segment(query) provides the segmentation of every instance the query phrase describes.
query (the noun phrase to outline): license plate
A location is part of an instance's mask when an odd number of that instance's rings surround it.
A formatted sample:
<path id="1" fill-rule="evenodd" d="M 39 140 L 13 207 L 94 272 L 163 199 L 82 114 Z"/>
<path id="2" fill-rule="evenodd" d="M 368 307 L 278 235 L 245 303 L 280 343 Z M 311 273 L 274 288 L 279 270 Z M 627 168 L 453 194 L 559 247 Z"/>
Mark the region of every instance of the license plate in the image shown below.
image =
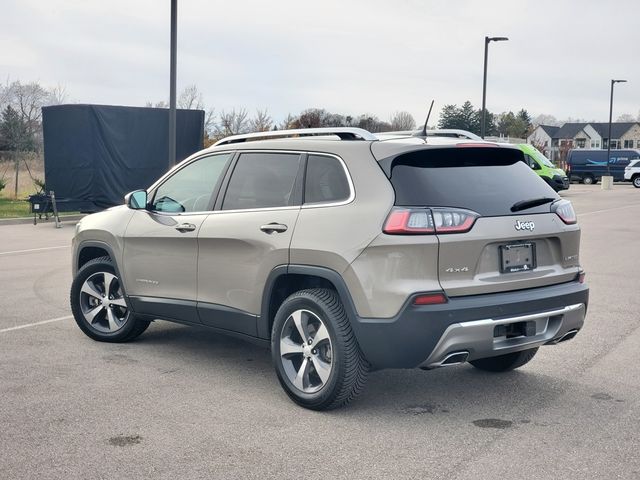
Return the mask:
<path id="1" fill-rule="evenodd" d="M 501 269 L 501 273 L 513 273 L 533 270 L 536 266 L 535 244 L 531 243 L 517 243 L 519 244 L 500 245 Z"/>

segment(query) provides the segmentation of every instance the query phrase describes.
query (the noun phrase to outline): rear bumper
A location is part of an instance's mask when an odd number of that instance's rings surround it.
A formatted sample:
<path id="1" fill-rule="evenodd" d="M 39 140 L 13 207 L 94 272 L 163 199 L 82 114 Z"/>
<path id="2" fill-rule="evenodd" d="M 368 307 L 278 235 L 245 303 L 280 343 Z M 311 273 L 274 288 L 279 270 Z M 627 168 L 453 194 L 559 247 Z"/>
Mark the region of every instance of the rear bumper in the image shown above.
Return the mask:
<path id="1" fill-rule="evenodd" d="M 577 281 L 551 286 L 503 293 L 450 298 L 448 303 L 441 305 L 413 306 L 411 297 L 397 316 L 391 319 L 373 319 L 359 318 L 354 322 L 353 327 L 363 354 L 375 369 L 388 368 L 434 368 L 449 364 L 449 360 L 465 359 L 470 360 L 495 356 L 557 342 L 570 337 L 583 326 L 588 303 L 588 286 Z M 526 322 L 529 326 L 528 336 L 497 336 L 496 326 L 516 324 L 522 325 Z M 452 357 L 456 352 L 462 355 Z"/>

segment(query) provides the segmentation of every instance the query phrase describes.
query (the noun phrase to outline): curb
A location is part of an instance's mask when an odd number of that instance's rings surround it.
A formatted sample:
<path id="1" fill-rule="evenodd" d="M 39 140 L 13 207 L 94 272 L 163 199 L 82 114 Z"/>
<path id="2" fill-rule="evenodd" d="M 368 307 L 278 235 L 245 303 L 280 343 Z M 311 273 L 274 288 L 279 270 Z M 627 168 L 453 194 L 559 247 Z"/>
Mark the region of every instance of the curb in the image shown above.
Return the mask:
<path id="1" fill-rule="evenodd" d="M 0 219 L 0 227 L 7 225 L 33 224 L 33 217 L 21 217 L 19 218 L 14 218 Z M 63 223 L 72 222 L 76 222 L 83 218 L 86 214 L 79 214 L 77 215 L 72 215 L 60 216 L 60 222 Z M 37 222 L 39 224 L 51 224 L 55 225 L 54 218 L 50 216 L 48 220 L 42 219 L 38 219 Z"/>

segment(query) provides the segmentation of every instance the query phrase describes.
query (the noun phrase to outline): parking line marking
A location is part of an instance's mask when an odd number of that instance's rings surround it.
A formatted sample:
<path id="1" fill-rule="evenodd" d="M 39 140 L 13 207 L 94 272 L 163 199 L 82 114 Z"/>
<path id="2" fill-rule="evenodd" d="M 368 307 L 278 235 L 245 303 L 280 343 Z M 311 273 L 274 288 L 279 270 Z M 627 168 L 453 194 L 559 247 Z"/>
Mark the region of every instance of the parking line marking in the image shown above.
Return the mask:
<path id="1" fill-rule="evenodd" d="M 21 253 L 25 253 L 32 252 L 50 250 L 55 249 L 70 248 L 69 244 L 64 246 L 45 247 L 39 248 L 29 249 L 4 252 L 0 252 L 0 255 L 5 255 Z"/>
<path id="2" fill-rule="evenodd" d="M 3 329 L 0 329 L 0 333 L 3 333 L 16 330 L 33 327 L 45 324 L 66 320 L 72 319 L 74 317 L 71 315 L 67 315 L 69 316 L 60 317 L 46 320 L 29 324 L 21 325 L 7 328 Z"/>
<path id="3" fill-rule="evenodd" d="M 583 213 L 578 215 L 579 218 L 583 216 L 584 216 L 592 214 L 605 212 L 627 208 L 640 206 L 640 204 L 630 204 L 628 205 L 622 206 L 606 209 L 588 212 Z"/>

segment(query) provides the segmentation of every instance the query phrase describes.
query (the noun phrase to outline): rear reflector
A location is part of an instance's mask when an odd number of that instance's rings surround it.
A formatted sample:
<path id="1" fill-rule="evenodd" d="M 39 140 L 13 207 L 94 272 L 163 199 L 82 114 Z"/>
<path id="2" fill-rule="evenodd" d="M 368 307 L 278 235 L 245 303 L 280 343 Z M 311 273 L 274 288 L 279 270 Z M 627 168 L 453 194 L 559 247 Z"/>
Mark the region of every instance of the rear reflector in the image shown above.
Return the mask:
<path id="1" fill-rule="evenodd" d="M 447 297 L 442 293 L 433 293 L 429 294 L 422 294 L 415 297 L 413 303 L 415 305 L 427 305 L 442 304 L 447 303 Z"/>
<path id="2" fill-rule="evenodd" d="M 408 234 L 461 233 L 469 231 L 479 216 L 478 214 L 469 210 L 454 208 L 441 207 L 429 208 L 414 208 L 394 207 L 391 211 L 384 225 L 383 232 L 387 234 Z"/>
<path id="3" fill-rule="evenodd" d="M 586 273 L 583 271 L 578 274 L 578 278 L 577 278 L 579 283 L 583 284 L 585 281 L 585 279 Z"/>

